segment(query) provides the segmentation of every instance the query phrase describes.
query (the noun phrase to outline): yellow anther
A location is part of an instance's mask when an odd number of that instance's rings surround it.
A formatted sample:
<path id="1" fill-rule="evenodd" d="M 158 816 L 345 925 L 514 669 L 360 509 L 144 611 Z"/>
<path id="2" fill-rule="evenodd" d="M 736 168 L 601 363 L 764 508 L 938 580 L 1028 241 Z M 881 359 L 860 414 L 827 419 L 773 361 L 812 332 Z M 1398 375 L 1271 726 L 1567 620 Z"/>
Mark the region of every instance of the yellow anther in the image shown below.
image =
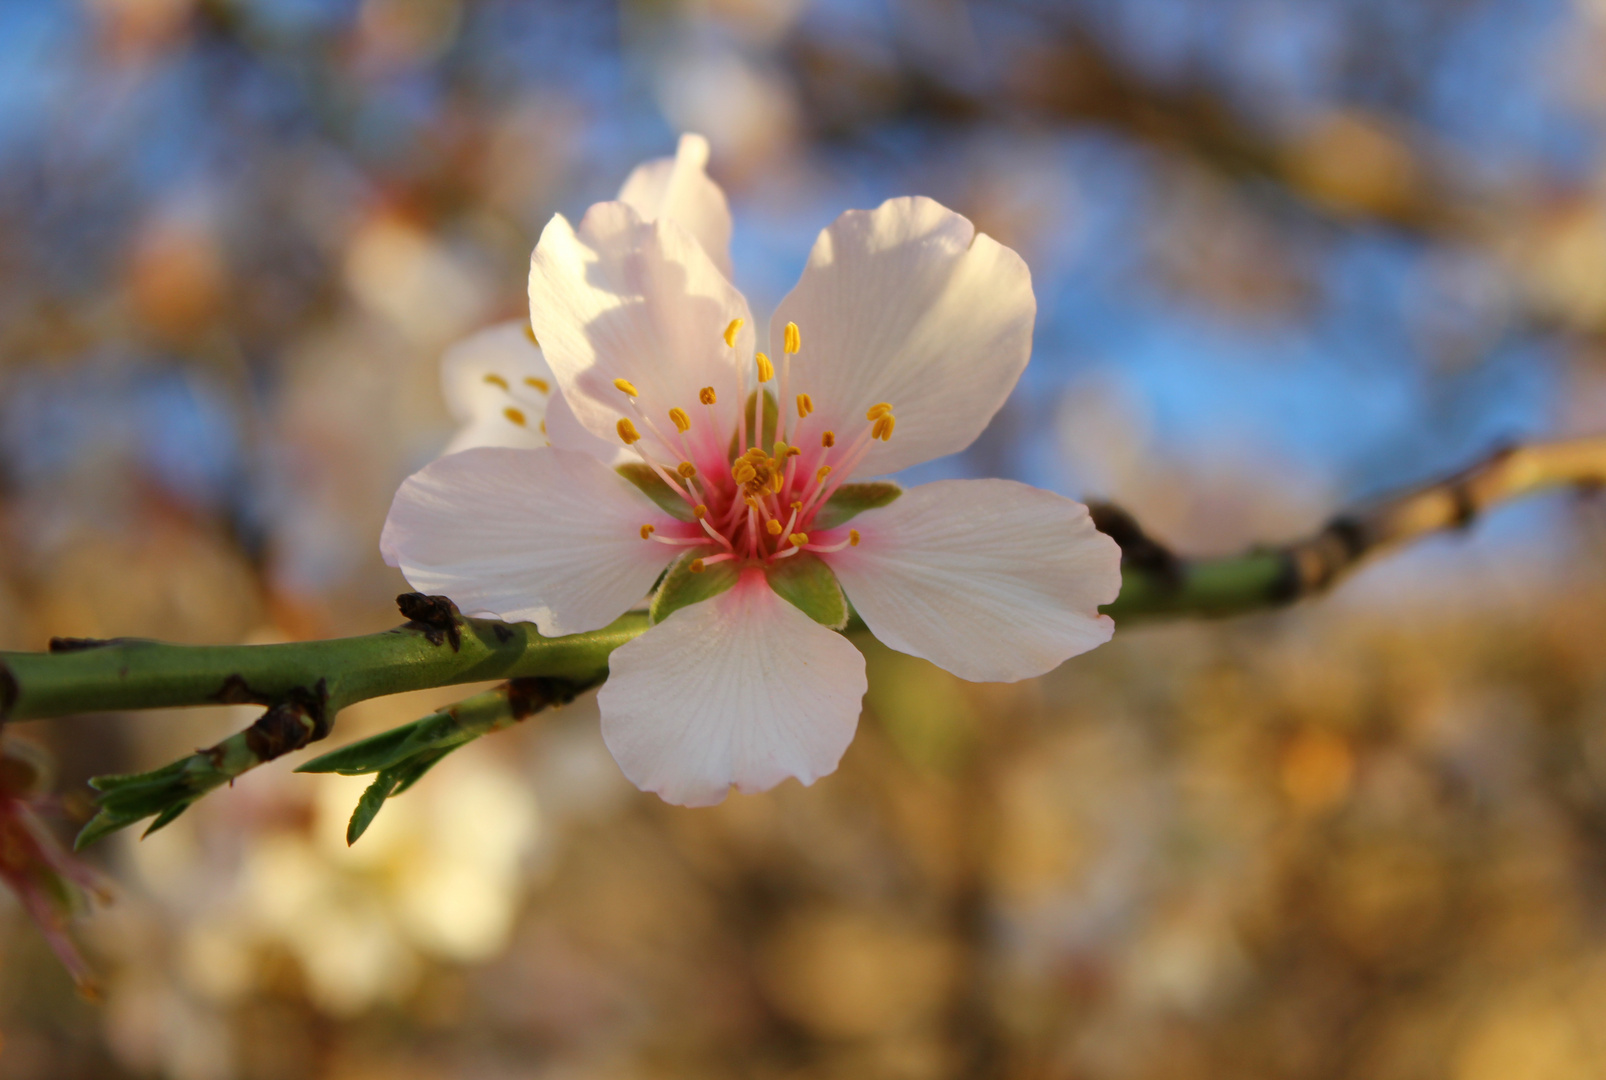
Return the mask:
<path id="1" fill-rule="evenodd" d="M 756 478 L 757 472 L 751 463 L 745 460 L 739 460 L 732 466 L 732 477 L 738 484 L 746 484 Z"/>
<path id="2" fill-rule="evenodd" d="M 787 448 L 786 455 L 789 458 L 794 456 L 798 456 L 801 454 L 801 450 L 795 446 L 791 446 Z"/>
<path id="3" fill-rule="evenodd" d="M 737 318 L 732 320 L 728 325 L 723 335 L 725 342 L 728 347 L 734 347 L 736 335 L 744 324 L 744 319 Z"/>
<path id="4" fill-rule="evenodd" d="M 706 517 L 708 513 L 708 507 L 704 504 L 697 504 L 694 508 L 694 517 L 700 520 Z"/>
<path id="5" fill-rule="evenodd" d="M 626 445 L 634 444 L 641 438 L 630 418 L 621 418 L 617 423 L 616 428 L 618 435 Z"/>
<path id="6" fill-rule="evenodd" d="M 821 440 L 822 447 L 826 448 L 830 448 L 834 446 L 835 440 L 834 432 L 828 430 L 822 433 Z"/>
<path id="7" fill-rule="evenodd" d="M 866 420 L 873 422 L 879 419 L 879 418 L 892 412 L 892 407 L 890 403 L 882 402 L 873 406 L 867 411 Z"/>
<path id="8" fill-rule="evenodd" d="M 872 430 L 872 438 L 889 441 L 892 435 L 895 424 L 895 417 L 889 413 L 875 420 Z"/>
<path id="9" fill-rule="evenodd" d="M 805 533 L 799 532 L 791 533 L 788 538 L 794 547 L 801 547 L 805 545 L 809 542 L 809 536 Z"/>
<path id="10" fill-rule="evenodd" d="M 539 342 L 531 324 L 526 323 L 524 327 L 524 332 L 526 337 L 532 345 L 538 348 L 540 347 Z"/>
<path id="11" fill-rule="evenodd" d="M 542 394 L 550 394 L 550 383 L 546 380 L 528 375 L 524 380 L 525 384 L 535 389 Z"/>
<path id="12" fill-rule="evenodd" d="M 497 386 L 505 391 L 509 389 L 509 385 L 505 378 L 498 374 L 492 373 L 484 376 L 483 381 L 489 384 Z"/>
<path id="13" fill-rule="evenodd" d="M 677 407 L 669 410 L 669 417 L 677 429 L 683 433 L 689 430 L 691 423 L 687 414 Z"/>
<path id="14" fill-rule="evenodd" d="M 744 452 L 743 458 L 757 465 L 758 464 L 766 461 L 768 457 L 761 448 L 754 446 Z"/>
<path id="15" fill-rule="evenodd" d="M 539 424 L 539 430 L 542 435 L 547 435 L 547 429 L 544 418 Z"/>
<path id="16" fill-rule="evenodd" d="M 790 509 L 795 512 L 800 512 L 802 508 L 802 504 L 801 501 L 793 501 L 790 505 Z"/>
<path id="17" fill-rule="evenodd" d="M 849 547 L 856 547 L 860 542 L 860 533 L 855 529 L 850 529 L 849 538 Z"/>
<path id="18" fill-rule="evenodd" d="M 699 392 L 699 397 L 700 403 L 709 406 L 714 405 L 717 399 L 715 391 L 712 386 L 702 388 Z"/>
<path id="19" fill-rule="evenodd" d="M 613 385 L 620 391 L 628 396 L 633 398 L 639 396 L 637 389 L 631 382 L 623 378 L 617 378 L 613 380 Z"/>
<path id="20" fill-rule="evenodd" d="M 799 418 L 804 418 L 811 414 L 814 410 L 814 406 L 810 395 L 806 393 L 801 393 L 797 395 L 796 404 Z"/>
<path id="21" fill-rule="evenodd" d="M 510 407 L 504 409 L 504 416 L 512 423 L 521 427 L 527 425 L 527 419 L 524 413 L 518 409 Z"/>
<path id="22" fill-rule="evenodd" d="M 822 481 L 832 472 L 832 467 L 828 465 L 820 467 L 817 471 L 815 476 L 816 482 Z"/>
<path id="23" fill-rule="evenodd" d="M 784 329 L 784 349 L 787 354 L 797 354 L 800 350 L 800 331 L 795 322 L 788 322 Z"/>
<path id="24" fill-rule="evenodd" d="M 779 494 L 784 485 L 784 476 L 780 471 L 776 471 L 772 474 L 770 485 L 774 493 Z"/>
<path id="25" fill-rule="evenodd" d="M 758 371 L 759 383 L 768 382 L 774 378 L 774 366 L 765 353 L 757 353 L 755 357 Z"/>
<path id="26" fill-rule="evenodd" d="M 771 518 L 766 525 L 766 531 L 773 536 L 778 536 L 783 531 L 783 527 L 779 520 Z"/>
<path id="27" fill-rule="evenodd" d="M 655 527 L 651 524 L 643 524 L 640 528 L 640 535 L 642 539 L 649 539 L 655 531 Z"/>
<path id="28" fill-rule="evenodd" d="M 705 569 L 705 564 L 703 559 L 699 558 L 692 561 L 689 567 L 690 573 L 702 573 Z"/>
<path id="29" fill-rule="evenodd" d="M 682 461 L 677 467 L 677 473 L 683 478 L 689 479 L 695 476 L 697 471 L 693 463 L 689 461 Z"/>

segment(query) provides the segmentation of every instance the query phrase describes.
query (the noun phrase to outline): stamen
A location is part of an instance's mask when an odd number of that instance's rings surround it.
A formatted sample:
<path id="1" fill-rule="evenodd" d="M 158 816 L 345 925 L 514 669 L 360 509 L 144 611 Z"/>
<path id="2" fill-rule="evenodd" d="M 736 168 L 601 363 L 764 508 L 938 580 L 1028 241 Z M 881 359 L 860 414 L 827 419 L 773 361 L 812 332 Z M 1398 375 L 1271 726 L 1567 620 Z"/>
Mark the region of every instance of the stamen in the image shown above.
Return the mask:
<path id="1" fill-rule="evenodd" d="M 510 389 L 509 385 L 505 378 L 498 374 L 491 373 L 484 376 L 483 381 L 489 384 L 497 386 L 506 391 Z"/>
<path id="2" fill-rule="evenodd" d="M 779 520 L 773 518 L 768 521 L 766 528 L 767 532 L 773 536 L 777 536 L 782 533 L 783 527 Z"/>
<path id="3" fill-rule="evenodd" d="M 757 471 L 750 462 L 744 459 L 740 459 L 732 466 L 732 477 L 739 484 L 746 485 L 757 477 Z"/>
<path id="4" fill-rule="evenodd" d="M 777 471 L 772 474 L 771 485 L 773 491 L 776 495 L 780 493 L 784 484 L 784 476 L 781 472 Z"/>
<path id="5" fill-rule="evenodd" d="M 616 429 L 619 436 L 626 445 L 632 445 L 640 440 L 641 436 L 629 418 L 622 418 L 617 422 Z"/>
<path id="6" fill-rule="evenodd" d="M 688 415 L 681 409 L 677 407 L 669 410 L 669 417 L 679 432 L 684 433 L 689 430 L 691 424 Z"/>
<path id="7" fill-rule="evenodd" d="M 701 403 L 707 406 L 711 406 L 715 404 L 717 399 L 715 389 L 711 386 L 703 387 L 699 392 L 699 399 Z"/>
<path id="8" fill-rule="evenodd" d="M 827 545 L 815 544 L 809 545 L 809 550 L 818 553 L 831 553 L 840 551 L 848 547 L 857 547 L 860 541 L 860 533 L 856 530 L 850 530 L 848 538 L 833 545 Z"/>
<path id="9" fill-rule="evenodd" d="M 849 546 L 856 547 L 860 542 L 861 536 L 857 529 L 850 529 L 849 540 Z"/>
<path id="10" fill-rule="evenodd" d="M 806 533 L 800 532 L 796 532 L 791 534 L 788 538 L 794 547 L 802 547 L 808 543 L 808 537 Z"/>
<path id="11" fill-rule="evenodd" d="M 877 418 L 872 429 L 872 439 L 879 439 L 884 442 L 890 440 L 895 424 L 895 418 L 892 414 L 888 413 Z"/>
<path id="12" fill-rule="evenodd" d="M 695 518 L 702 521 L 708 514 L 708 507 L 704 504 L 697 504 L 693 510 Z"/>
<path id="13" fill-rule="evenodd" d="M 526 376 L 524 382 L 531 387 L 543 394 L 549 394 L 551 389 L 550 384 L 547 380 L 531 376 Z"/>
<path id="14" fill-rule="evenodd" d="M 701 558 L 692 561 L 689 567 L 690 573 L 702 573 L 705 569 L 705 560 Z"/>
<path id="15" fill-rule="evenodd" d="M 732 320 L 728 325 L 723 335 L 725 341 L 728 347 L 734 348 L 736 335 L 744 324 L 744 319 L 737 318 Z"/>
<path id="16" fill-rule="evenodd" d="M 784 351 L 789 354 L 797 354 L 800 350 L 800 332 L 796 322 L 788 322 L 784 329 Z"/>
<path id="17" fill-rule="evenodd" d="M 760 383 L 768 382 L 774 378 L 774 366 L 766 354 L 762 353 L 757 353 L 755 358 L 757 366 Z"/>
<path id="18" fill-rule="evenodd" d="M 696 475 L 697 471 L 692 462 L 688 461 L 682 461 L 677 467 L 678 474 L 683 478 L 690 479 Z"/>
<path id="19" fill-rule="evenodd" d="M 830 475 L 832 471 L 832 467 L 828 465 L 823 465 L 816 471 L 815 478 L 816 483 L 823 482 L 826 477 Z"/>
<path id="20" fill-rule="evenodd" d="M 649 539 L 656 530 L 652 524 L 643 524 L 640 528 L 640 535 L 642 539 Z"/>
<path id="21" fill-rule="evenodd" d="M 810 395 L 806 393 L 797 394 L 796 403 L 799 418 L 805 418 L 814 411 L 814 406 Z"/>
<path id="22" fill-rule="evenodd" d="M 834 432 L 828 430 L 822 433 L 821 440 L 822 447 L 827 448 L 832 448 L 835 444 L 835 437 Z"/>
<path id="23" fill-rule="evenodd" d="M 612 383 L 618 390 L 630 397 L 634 398 L 639 396 L 637 389 L 631 382 L 623 378 L 615 378 Z"/>
<path id="24" fill-rule="evenodd" d="M 873 422 L 879 419 L 879 418 L 892 412 L 892 407 L 890 403 L 882 402 L 873 406 L 867 411 L 866 420 Z"/>
<path id="25" fill-rule="evenodd" d="M 786 451 L 786 457 L 789 458 L 801 455 L 801 450 L 795 446 L 789 446 Z"/>
<path id="26" fill-rule="evenodd" d="M 526 323 L 524 327 L 524 332 L 526 337 L 532 345 L 538 348 L 541 347 L 531 324 Z"/>
<path id="27" fill-rule="evenodd" d="M 511 422 L 521 427 L 527 425 L 527 419 L 524 413 L 518 409 L 510 407 L 504 409 L 504 416 Z"/>

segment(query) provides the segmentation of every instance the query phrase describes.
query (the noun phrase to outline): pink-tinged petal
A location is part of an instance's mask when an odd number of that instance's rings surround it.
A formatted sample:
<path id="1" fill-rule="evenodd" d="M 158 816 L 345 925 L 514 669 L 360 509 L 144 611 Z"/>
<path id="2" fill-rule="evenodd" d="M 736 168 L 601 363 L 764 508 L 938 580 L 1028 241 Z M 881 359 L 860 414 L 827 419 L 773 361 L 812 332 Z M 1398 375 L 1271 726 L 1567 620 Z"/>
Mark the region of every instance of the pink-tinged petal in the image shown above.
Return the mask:
<path id="1" fill-rule="evenodd" d="M 381 549 L 418 591 L 449 596 L 465 614 L 486 614 L 510 621 L 533 621 L 547 636 L 582 632 L 604 627 L 644 597 L 661 571 L 681 549 L 641 539 L 642 524 L 673 530 L 678 525 L 628 482 L 591 456 L 555 449 L 478 448 L 440 458 L 406 480 L 398 490 L 382 533 Z"/>
<path id="2" fill-rule="evenodd" d="M 549 222 L 532 256 L 529 284 L 532 322 L 560 387 L 580 424 L 605 441 L 619 442 L 618 421 L 628 418 L 641 435 L 644 446 L 661 460 L 678 461 L 686 455 L 668 413 L 676 407 L 690 416 L 693 457 L 701 446 L 710 456 L 723 448 L 736 422 L 738 356 L 750 365 L 754 338 L 746 299 L 725 279 L 693 236 L 672 219 L 644 222 L 628 204 L 613 202 L 593 205 L 576 231 L 561 215 Z M 726 344 L 723 333 L 734 319 L 744 320 L 733 349 Z M 615 383 L 621 379 L 638 390 L 639 414 Z M 718 400 L 711 410 L 699 403 L 699 390 L 713 386 Z M 654 433 L 654 428 L 669 440 L 665 446 Z"/>
<path id="3" fill-rule="evenodd" d="M 638 166 L 627 179 L 618 196 L 619 201 L 629 204 L 647 221 L 671 217 L 696 238 L 727 280 L 733 277 L 729 248 L 732 231 L 732 219 L 724 192 L 706 173 L 710 150 L 707 138 L 689 133 L 681 135 L 674 158 L 655 159 Z"/>
<path id="4" fill-rule="evenodd" d="M 541 447 L 549 443 L 542 430 L 555 384 L 549 368 L 523 320 L 513 320 L 481 330 L 446 350 L 441 363 L 441 384 L 448 411 L 462 425 L 443 453 L 453 453 L 476 446 Z"/>
<path id="5" fill-rule="evenodd" d="M 851 603 L 877 638 L 894 649 L 922 657 L 967 680 L 1009 682 L 1040 675 L 1111 638 L 1114 622 L 1097 610 L 1120 593 L 1120 551 L 1114 541 L 1094 528 L 1086 506 L 1064 497 L 1009 480 L 943 480 L 910 489 L 888 506 L 863 513 L 851 522 L 862 542 L 827 557 Z"/>
<path id="6" fill-rule="evenodd" d="M 610 676 L 599 695 L 604 740 L 628 779 L 674 804 L 696 806 L 720 803 L 732 786 L 745 793 L 767 790 L 791 775 L 808 784 L 834 770 L 854 733 L 867 683 L 863 656 L 842 636 L 821 626 L 770 590 L 761 571 L 751 570 L 725 594 L 684 608 L 611 655 Z"/>
<path id="7" fill-rule="evenodd" d="M 872 211 L 847 211 L 819 235 L 799 283 L 781 304 L 771 323 L 772 355 L 779 356 L 786 322 L 799 324 L 802 350 L 793 360 L 791 387 L 810 394 L 817 411 L 801 428 L 807 443 L 829 428 L 841 439 L 854 439 L 867 427 L 866 412 L 874 404 L 890 402 L 897 423 L 892 439 L 874 444 L 857 474 L 884 474 L 965 448 L 978 436 L 1008 396 L 1028 361 L 1036 307 L 1028 268 L 1018 254 L 977 231 L 969 220 L 926 197 L 892 199 Z"/>

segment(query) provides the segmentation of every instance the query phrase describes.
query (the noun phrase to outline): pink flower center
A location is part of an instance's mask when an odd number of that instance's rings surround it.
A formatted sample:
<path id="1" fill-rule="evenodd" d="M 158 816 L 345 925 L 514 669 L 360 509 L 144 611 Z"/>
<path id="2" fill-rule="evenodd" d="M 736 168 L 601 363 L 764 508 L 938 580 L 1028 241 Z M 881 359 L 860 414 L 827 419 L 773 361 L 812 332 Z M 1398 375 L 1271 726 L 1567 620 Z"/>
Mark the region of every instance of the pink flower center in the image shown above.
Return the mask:
<path id="1" fill-rule="evenodd" d="M 700 409 L 671 408 L 668 414 L 672 435 L 639 408 L 635 386 L 621 378 L 614 384 L 630 401 L 632 411 L 662 445 L 684 455 L 676 465 L 657 460 L 643 444 L 635 423 L 627 417 L 617 422 L 618 435 L 689 505 L 695 521 L 660 531 L 650 524 L 640 527 L 643 539 L 679 546 L 716 546 L 719 550 L 695 563 L 691 569 L 727 560 L 766 564 L 807 551 L 827 553 L 858 544 L 859 534 L 811 538 L 810 529 L 822 508 L 862 461 L 875 440 L 890 441 L 896 421 L 891 404 L 881 402 L 867 411 L 865 427 L 848 441 L 813 418 L 814 402 L 806 391 L 791 395 L 791 360 L 802 344 L 797 326 L 787 324 L 776 415 L 767 417 L 763 402 L 775 400 L 764 387 L 777 378 L 774 365 L 764 353 L 755 354 L 758 387 L 750 397 L 740 374 L 736 393 L 746 402 L 735 430 L 722 437 L 714 428 L 712 407 L 718 399 L 715 387 L 704 387 L 699 394 Z M 735 320 L 725 332 L 726 344 L 732 347 L 742 320 Z M 693 416 L 705 416 L 700 433 Z"/>

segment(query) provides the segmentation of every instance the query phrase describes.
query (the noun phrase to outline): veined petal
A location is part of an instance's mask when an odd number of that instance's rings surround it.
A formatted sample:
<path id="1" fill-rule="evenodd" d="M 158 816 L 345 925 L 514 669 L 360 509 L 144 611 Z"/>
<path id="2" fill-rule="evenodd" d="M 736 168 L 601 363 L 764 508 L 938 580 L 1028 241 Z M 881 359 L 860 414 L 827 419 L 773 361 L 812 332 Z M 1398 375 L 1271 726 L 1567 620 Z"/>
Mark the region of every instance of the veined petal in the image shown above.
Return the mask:
<path id="1" fill-rule="evenodd" d="M 540 447 L 549 443 L 542 430 L 555 381 L 524 320 L 511 320 L 479 331 L 449 348 L 441 360 L 441 385 L 448 411 L 462 425 L 443 453 L 451 453 L 477 446 Z"/>
<path id="2" fill-rule="evenodd" d="M 561 390 L 555 388 L 549 403 L 545 419 L 547 439 L 553 447 L 587 454 L 612 467 L 627 463 L 640 461 L 639 456 L 622 443 L 616 436 L 610 440 L 601 438 L 582 426 L 574 414 Z"/>
<path id="3" fill-rule="evenodd" d="M 618 421 L 630 419 L 648 451 L 672 462 L 686 456 L 668 415 L 671 408 L 683 409 L 691 418 L 690 444 L 711 456 L 722 452 L 737 417 L 738 358 L 750 364 L 755 341 L 746 299 L 728 283 L 693 236 L 671 218 L 645 223 L 633 208 L 620 202 L 594 204 L 576 230 L 560 215 L 549 222 L 532 256 L 529 286 L 532 322 L 559 385 L 580 424 L 599 437 L 618 443 Z M 699 405 L 699 390 L 714 386 L 718 402 L 711 408 Z M 735 319 L 743 320 L 733 348 L 723 340 L 728 325 Z M 617 385 L 617 379 L 636 390 L 635 407 Z"/>
<path id="4" fill-rule="evenodd" d="M 619 193 L 618 200 L 632 206 L 645 221 L 666 217 L 674 219 L 697 239 L 721 273 L 729 280 L 733 277 L 729 248 L 732 231 L 732 221 L 725 193 L 706 173 L 710 150 L 707 139 L 700 135 L 688 133 L 681 136 L 674 157 L 657 159 L 644 163 L 633 170 Z"/>
<path id="5" fill-rule="evenodd" d="M 380 548 L 416 590 L 449 596 L 465 614 L 487 614 L 510 621 L 532 621 L 548 636 L 590 631 L 605 626 L 641 599 L 680 549 L 641 539 L 642 524 L 671 529 L 677 524 L 630 484 L 592 456 L 556 449 L 478 448 L 440 458 L 404 481 L 398 491 L 383 530 Z"/>
<path id="6" fill-rule="evenodd" d="M 718 804 L 732 786 L 745 793 L 767 790 L 791 775 L 808 784 L 834 770 L 853 735 L 867 683 L 863 656 L 842 636 L 823 627 L 769 589 L 760 570 L 748 570 L 734 587 L 714 598 L 676 611 L 667 620 L 612 653 L 609 678 L 599 695 L 604 740 L 627 777 L 638 786 L 676 804 L 692 806 Z"/>
<path id="7" fill-rule="evenodd" d="M 889 442 L 875 442 L 857 473 L 867 475 L 887 473 L 965 448 L 979 435 L 1010 393 L 1028 361 L 1036 307 L 1028 268 L 1018 254 L 977 231 L 969 220 L 925 197 L 891 199 L 873 211 L 847 211 L 819 235 L 799 283 L 778 308 L 771 323 L 772 356 L 780 354 L 787 322 L 800 326 L 802 349 L 793 362 L 791 385 L 810 394 L 817 410 L 804 430 L 813 433 L 828 429 L 849 437 L 866 427 L 866 411 L 882 401 L 892 404 L 897 430 Z"/>
<path id="8" fill-rule="evenodd" d="M 942 480 L 910 489 L 891 505 L 862 513 L 854 522 L 862 541 L 827 558 L 852 604 L 877 638 L 890 647 L 926 659 L 967 680 L 1010 682 L 1043 674 L 1069 658 L 1109 640 L 1115 624 L 1097 608 L 1116 599 L 1120 588 L 1120 551 L 1114 541 L 1095 529 L 1085 505 L 1011 480 Z"/>

